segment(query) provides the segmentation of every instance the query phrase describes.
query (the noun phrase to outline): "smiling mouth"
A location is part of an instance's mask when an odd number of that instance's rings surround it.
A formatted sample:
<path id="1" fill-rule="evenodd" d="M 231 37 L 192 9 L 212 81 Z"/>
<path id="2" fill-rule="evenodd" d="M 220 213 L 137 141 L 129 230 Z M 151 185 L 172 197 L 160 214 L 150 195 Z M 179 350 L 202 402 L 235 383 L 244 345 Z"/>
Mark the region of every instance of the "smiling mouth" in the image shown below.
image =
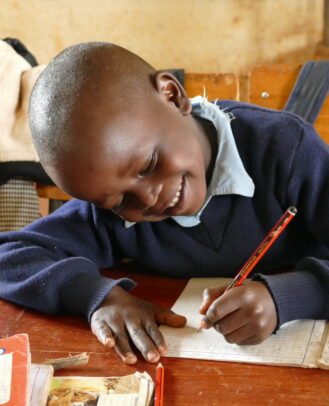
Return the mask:
<path id="1" fill-rule="evenodd" d="M 184 183 L 184 175 L 177 190 L 174 196 L 164 210 L 160 212 L 156 213 L 144 213 L 144 217 L 152 218 L 153 217 L 159 217 L 164 218 L 173 215 L 181 203 L 183 197 Z"/>
<path id="2" fill-rule="evenodd" d="M 181 195 L 182 188 L 183 182 L 183 178 L 178 189 L 175 195 L 171 201 L 168 205 L 167 209 L 172 208 L 175 206 L 176 206 L 180 199 Z"/>

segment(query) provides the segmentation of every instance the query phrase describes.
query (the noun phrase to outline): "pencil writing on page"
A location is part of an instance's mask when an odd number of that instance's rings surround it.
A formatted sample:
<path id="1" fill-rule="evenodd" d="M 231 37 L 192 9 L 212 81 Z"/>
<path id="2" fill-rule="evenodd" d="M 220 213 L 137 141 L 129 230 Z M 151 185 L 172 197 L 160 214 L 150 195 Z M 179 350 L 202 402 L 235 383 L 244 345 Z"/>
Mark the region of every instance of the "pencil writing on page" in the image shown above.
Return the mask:
<path id="1" fill-rule="evenodd" d="M 156 373 L 155 393 L 154 404 L 154 406 L 163 406 L 164 392 L 164 368 L 163 366 L 160 362 L 157 366 Z"/>
<path id="2" fill-rule="evenodd" d="M 297 208 L 291 205 L 284 213 L 277 222 L 264 239 L 256 249 L 251 255 L 231 282 L 227 287 L 224 292 L 224 293 L 236 286 L 240 286 L 261 259 L 276 240 L 292 219 L 297 213 Z M 203 327 L 200 326 L 199 330 Z"/>

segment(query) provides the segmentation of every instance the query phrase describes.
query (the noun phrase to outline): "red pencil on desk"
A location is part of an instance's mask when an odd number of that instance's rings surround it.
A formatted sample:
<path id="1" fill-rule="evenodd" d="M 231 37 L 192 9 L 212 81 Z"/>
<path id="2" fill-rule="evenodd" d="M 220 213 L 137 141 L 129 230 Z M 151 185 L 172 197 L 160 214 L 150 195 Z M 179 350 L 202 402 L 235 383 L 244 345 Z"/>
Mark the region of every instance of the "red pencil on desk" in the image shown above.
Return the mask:
<path id="1" fill-rule="evenodd" d="M 254 252 L 252 254 L 232 281 L 227 287 L 224 293 L 230 289 L 236 286 L 240 286 L 267 251 L 296 214 L 297 210 L 295 206 L 290 206 L 285 212 Z"/>
<path id="2" fill-rule="evenodd" d="M 156 370 L 156 376 L 155 391 L 154 406 L 163 406 L 164 392 L 164 369 L 163 364 L 159 363 Z"/>

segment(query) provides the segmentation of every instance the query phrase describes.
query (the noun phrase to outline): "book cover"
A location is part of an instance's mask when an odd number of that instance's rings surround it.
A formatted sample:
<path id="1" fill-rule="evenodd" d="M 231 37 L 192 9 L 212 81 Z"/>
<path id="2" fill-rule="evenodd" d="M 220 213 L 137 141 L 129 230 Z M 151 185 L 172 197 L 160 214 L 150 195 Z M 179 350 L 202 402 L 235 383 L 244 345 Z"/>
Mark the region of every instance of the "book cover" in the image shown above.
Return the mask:
<path id="1" fill-rule="evenodd" d="M 29 378 L 30 356 L 29 340 L 27 334 L 18 334 L 16 335 L 0 339 L 0 405 L 9 406 L 25 406 L 29 405 Z"/>
<path id="2" fill-rule="evenodd" d="M 152 379 L 146 372 L 142 373 L 137 372 L 131 375 L 116 377 L 54 377 L 52 381 L 50 393 L 49 394 L 47 406 L 113 406 L 149 406 L 151 402 L 154 386 Z"/>

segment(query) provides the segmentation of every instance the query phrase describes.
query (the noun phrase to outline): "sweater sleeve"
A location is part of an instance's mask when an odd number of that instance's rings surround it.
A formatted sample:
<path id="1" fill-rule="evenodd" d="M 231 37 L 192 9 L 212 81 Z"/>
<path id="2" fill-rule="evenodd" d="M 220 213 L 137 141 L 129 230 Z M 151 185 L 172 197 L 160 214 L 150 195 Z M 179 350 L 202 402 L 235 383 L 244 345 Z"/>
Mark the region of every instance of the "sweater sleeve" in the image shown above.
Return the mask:
<path id="1" fill-rule="evenodd" d="M 298 209 L 298 220 L 302 221 L 311 236 L 328 248 L 323 250 L 329 252 L 329 147 L 316 133 L 312 127 L 305 125 L 299 146 L 296 151 L 291 167 L 291 172 L 286 188 L 286 207 L 293 203 Z M 318 319 L 329 319 L 329 256 L 324 253 L 324 257 L 304 257 L 296 264 L 293 271 L 276 275 L 257 274 L 253 279 L 263 281 L 268 287 L 274 299 L 278 314 L 278 326 L 292 320 L 309 318 Z"/>
<path id="2" fill-rule="evenodd" d="M 93 205 L 73 199 L 52 214 L 33 223 L 20 231 L 8 232 L 0 234 L 0 297 L 7 300 L 41 311 L 54 314 L 64 313 L 85 315 L 89 318 L 110 290 L 117 284 L 128 290 L 136 285 L 129 279 L 112 280 L 101 275 L 98 269 L 112 267 L 120 258 L 120 254 L 113 249 L 114 245 L 109 232 L 108 226 L 97 213 L 97 209 Z"/>

